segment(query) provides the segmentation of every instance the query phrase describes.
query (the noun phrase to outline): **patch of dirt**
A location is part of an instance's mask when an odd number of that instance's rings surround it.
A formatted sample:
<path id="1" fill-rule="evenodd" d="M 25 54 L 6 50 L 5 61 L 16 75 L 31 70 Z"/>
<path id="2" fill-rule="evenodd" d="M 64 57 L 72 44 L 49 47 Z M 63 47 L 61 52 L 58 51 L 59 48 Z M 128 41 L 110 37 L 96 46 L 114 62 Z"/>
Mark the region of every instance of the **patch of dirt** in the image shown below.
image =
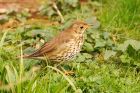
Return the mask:
<path id="1" fill-rule="evenodd" d="M 33 12 L 38 11 L 39 5 L 40 7 L 40 2 L 37 0 L 0 0 L 0 12 L 1 14 L 5 13 L 10 10 L 15 10 L 13 11 L 19 12 L 24 9 L 29 9 L 29 11 Z"/>

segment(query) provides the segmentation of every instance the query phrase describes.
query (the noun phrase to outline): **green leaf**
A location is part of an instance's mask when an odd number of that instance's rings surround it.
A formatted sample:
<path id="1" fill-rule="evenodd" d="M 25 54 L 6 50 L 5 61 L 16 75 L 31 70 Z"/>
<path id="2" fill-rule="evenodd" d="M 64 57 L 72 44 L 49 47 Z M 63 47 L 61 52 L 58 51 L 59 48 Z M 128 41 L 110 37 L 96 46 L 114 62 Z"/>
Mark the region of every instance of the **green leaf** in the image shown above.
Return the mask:
<path id="1" fill-rule="evenodd" d="M 95 48 L 99 47 L 103 47 L 107 44 L 106 43 L 103 39 L 96 39 L 95 42 Z"/>
<path id="2" fill-rule="evenodd" d="M 92 55 L 87 53 L 83 53 L 83 56 L 88 59 L 92 58 Z"/>
<path id="3" fill-rule="evenodd" d="M 77 58 L 76 59 L 77 62 L 81 62 L 85 61 L 85 56 L 84 56 L 80 54 L 79 54 Z"/>
<path id="4" fill-rule="evenodd" d="M 93 46 L 92 45 L 92 44 L 85 42 L 84 45 L 84 49 L 89 52 L 94 50 Z"/>
<path id="5" fill-rule="evenodd" d="M 103 35 L 104 39 L 108 39 L 110 35 L 111 34 L 107 32 L 103 32 Z"/>
<path id="6" fill-rule="evenodd" d="M 86 39 L 88 43 L 89 41 L 91 44 L 94 40 L 92 38 L 88 38 Z"/>
<path id="7" fill-rule="evenodd" d="M 86 19 L 86 22 L 91 25 L 92 25 L 92 28 L 96 29 L 100 27 L 100 22 L 98 21 L 96 16 Z"/>
<path id="8" fill-rule="evenodd" d="M 108 46 L 111 46 L 112 47 L 114 43 L 111 39 L 108 39 L 106 42 L 107 47 Z"/>
<path id="9" fill-rule="evenodd" d="M 93 34 L 91 34 L 91 38 L 93 39 L 97 39 L 100 38 L 100 33 L 96 31 L 93 32 L 92 30 Z"/>
<path id="10" fill-rule="evenodd" d="M 131 59 L 128 55 L 124 54 L 126 55 L 121 55 L 120 58 L 123 64 L 124 63 L 130 63 L 131 61 Z"/>
<path id="11" fill-rule="evenodd" d="M 106 50 L 104 54 L 104 59 L 106 60 L 110 58 L 111 56 L 115 56 L 116 52 L 112 50 Z"/>
<path id="12" fill-rule="evenodd" d="M 13 67 L 12 69 L 9 65 L 6 65 L 5 68 L 7 72 L 6 77 L 7 77 L 7 81 L 10 83 L 14 83 L 16 80 L 17 72 L 15 73 L 16 70 L 14 69 L 13 71 Z M 15 76 L 15 74 L 16 74 L 16 75 Z"/>
<path id="13" fill-rule="evenodd" d="M 136 51 L 140 49 L 140 41 L 132 40 L 126 40 L 123 44 L 119 44 L 117 49 L 122 51 L 125 52 L 130 44 Z"/>
<path id="14" fill-rule="evenodd" d="M 65 0 L 65 2 L 74 7 L 76 7 L 76 6 L 78 2 L 78 0 Z"/>

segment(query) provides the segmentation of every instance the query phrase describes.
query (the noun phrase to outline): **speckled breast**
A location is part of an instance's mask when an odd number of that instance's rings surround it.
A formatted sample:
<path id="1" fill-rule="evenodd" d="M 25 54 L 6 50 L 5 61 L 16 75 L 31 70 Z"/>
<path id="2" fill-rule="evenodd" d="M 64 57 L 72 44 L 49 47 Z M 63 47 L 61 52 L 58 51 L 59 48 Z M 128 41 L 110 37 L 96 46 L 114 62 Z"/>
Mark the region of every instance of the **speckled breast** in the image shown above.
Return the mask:
<path id="1" fill-rule="evenodd" d="M 56 58 L 55 59 L 52 59 L 52 61 L 56 61 L 59 62 L 59 61 L 67 61 L 73 59 L 76 56 L 76 54 L 79 53 L 83 44 L 83 37 L 77 38 L 76 40 L 69 42 L 69 44 L 68 43 L 66 49 L 65 50 L 63 50 L 62 54 L 61 53 L 58 56 L 56 55 Z M 60 56 L 61 55 L 61 56 Z"/>

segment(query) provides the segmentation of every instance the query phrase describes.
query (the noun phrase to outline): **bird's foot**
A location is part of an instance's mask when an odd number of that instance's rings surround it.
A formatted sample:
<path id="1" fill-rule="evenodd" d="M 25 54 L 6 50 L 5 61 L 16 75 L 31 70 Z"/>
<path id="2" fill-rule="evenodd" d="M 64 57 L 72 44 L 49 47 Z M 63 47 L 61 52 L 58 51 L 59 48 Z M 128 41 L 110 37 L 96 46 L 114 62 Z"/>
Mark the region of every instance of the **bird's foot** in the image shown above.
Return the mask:
<path id="1" fill-rule="evenodd" d="M 67 75 L 73 75 L 76 74 L 72 71 L 64 71 L 64 74 Z"/>

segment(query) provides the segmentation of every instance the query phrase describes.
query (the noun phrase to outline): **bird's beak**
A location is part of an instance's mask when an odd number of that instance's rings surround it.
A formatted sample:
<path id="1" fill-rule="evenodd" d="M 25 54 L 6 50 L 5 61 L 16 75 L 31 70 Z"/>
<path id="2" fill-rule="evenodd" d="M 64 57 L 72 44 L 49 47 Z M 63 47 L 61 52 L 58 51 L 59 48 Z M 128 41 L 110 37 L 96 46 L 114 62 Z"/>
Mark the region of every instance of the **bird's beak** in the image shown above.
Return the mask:
<path id="1" fill-rule="evenodd" d="M 93 26 L 93 24 L 88 24 L 89 27 Z"/>
<path id="2" fill-rule="evenodd" d="M 88 24 L 87 23 L 86 28 L 90 28 L 91 26 L 92 25 Z"/>

